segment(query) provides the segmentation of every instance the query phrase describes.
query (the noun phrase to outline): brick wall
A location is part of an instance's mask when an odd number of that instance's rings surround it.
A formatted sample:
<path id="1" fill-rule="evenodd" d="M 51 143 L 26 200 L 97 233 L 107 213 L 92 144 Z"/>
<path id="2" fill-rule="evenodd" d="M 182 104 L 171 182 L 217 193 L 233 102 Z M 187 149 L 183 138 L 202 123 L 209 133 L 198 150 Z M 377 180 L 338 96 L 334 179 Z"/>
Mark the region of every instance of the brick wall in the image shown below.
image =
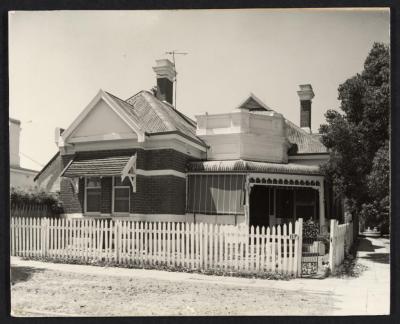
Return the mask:
<path id="1" fill-rule="evenodd" d="M 186 192 L 186 181 L 185 179 L 172 176 L 151 176 L 153 177 L 137 176 L 137 193 L 131 193 L 131 213 L 158 214 L 185 214 Z"/>
<path id="2" fill-rule="evenodd" d="M 172 149 L 149 150 L 137 149 L 132 149 L 128 150 L 111 150 L 79 152 L 77 154 L 78 156 L 88 158 L 98 158 L 115 156 L 126 155 L 132 155 L 137 154 L 137 168 L 147 170 L 173 169 L 177 171 L 184 172 L 186 167 L 186 163 L 194 157 L 190 156 L 177 151 Z M 68 158 L 69 160 L 71 157 L 69 154 Z"/>
<path id="3" fill-rule="evenodd" d="M 69 178 L 61 178 L 60 185 L 60 198 L 62 202 L 63 208 L 63 213 L 82 213 L 84 208 L 84 179 L 79 179 L 79 191 L 80 192 L 76 193 L 71 182 Z"/>
<path id="4" fill-rule="evenodd" d="M 173 176 L 137 176 L 137 193 L 131 193 L 130 209 L 131 213 L 148 214 L 185 214 L 186 194 L 186 179 Z M 154 170 L 171 169 L 181 172 L 185 172 L 187 162 L 194 158 L 171 149 L 157 150 L 151 150 L 133 149 L 131 150 L 119 150 L 87 152 L 78 152 L 77 155 L 92 158 L 96 158 L 129 154 L 130 155 L 137 153 L 137 168 L 147 170 Z M 64 178 L 61 182 L 61 197 L 64 207 L 65 213 L 84 213 L 84 179 L 80 179 L 80 185 L 79 194 L 74 194 L 73 188 L 69 180 Z M 101 213 L 111 213 L 112 209 L 112 177 L 103 177 L 101 181 L 102 189 L 102 196 Z M 63 169 L 74 156 L 63 155 L 62 159 Z"/>

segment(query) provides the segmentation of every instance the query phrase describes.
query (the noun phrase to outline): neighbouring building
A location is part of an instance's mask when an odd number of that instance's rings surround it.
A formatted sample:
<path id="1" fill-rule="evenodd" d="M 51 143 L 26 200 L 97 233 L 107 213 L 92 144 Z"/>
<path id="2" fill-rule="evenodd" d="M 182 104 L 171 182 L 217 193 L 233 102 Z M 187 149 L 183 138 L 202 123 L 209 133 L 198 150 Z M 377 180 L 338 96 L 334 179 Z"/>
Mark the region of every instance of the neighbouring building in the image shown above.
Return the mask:
<path id="1" fill-rule="evenodd" d="M 18 119 L 9 118 L 9 141 L 10 163 L 10 187 L 26 190 L 37 188 L 37 184 L 33 181 L 38 171 L 35 170 L 24 168 L 20 166 L 20 143 L 21 123 Z"/>
<path id="2" fill-rule="evenodd" d="M 173 64 L 168 60 L 158 60 L 154 69 L 157 79 L 156 92 L 141 91 L 124 100 L 102 90 L 93 99 L 68 128 L 61 132 L 56 130 L 57 153 L 37 177 L 38 182 L 46 178 L 60 179 L 60 191 L 66 217 L 88 217 L 119 218 L 149 221 L 180 221 L 228 224 L 273 225 L 292 221 L 300 217 L 317 221 L 322 229 L 326 229 L 328 218 L 342 218 L 341 199 L 335 199 L 320 170 L 320 164 L 330 156 L 317 135 L 311 133 L 311 105 L 314 94 L 311 84 L 301 85 L 298 93 L 300 101 L 300 127 L 269 107 L 252 94 L 230 113 L 198 114 L 193 121 L 172 106 L 172 97 L 175 72 Z"/>

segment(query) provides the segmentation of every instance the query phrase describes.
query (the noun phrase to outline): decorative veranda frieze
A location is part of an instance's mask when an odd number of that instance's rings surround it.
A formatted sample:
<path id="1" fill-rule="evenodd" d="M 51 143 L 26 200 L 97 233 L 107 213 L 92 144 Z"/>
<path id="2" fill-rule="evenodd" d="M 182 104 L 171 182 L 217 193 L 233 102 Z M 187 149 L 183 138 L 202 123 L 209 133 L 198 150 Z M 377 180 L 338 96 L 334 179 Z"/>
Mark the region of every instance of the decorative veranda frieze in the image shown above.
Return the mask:
<path id="1" fill-rule="evenodd" d="M 319 190 L 323 184 L 323 176 L 298 175 L 290 174 L 272 174 L 270 173 L 266 174 L 254 173 L 250 173 L 247 177 L 247 184 L 250 186 L 256 185 L 277 186 L 300 187 L 307 187 Z"/>

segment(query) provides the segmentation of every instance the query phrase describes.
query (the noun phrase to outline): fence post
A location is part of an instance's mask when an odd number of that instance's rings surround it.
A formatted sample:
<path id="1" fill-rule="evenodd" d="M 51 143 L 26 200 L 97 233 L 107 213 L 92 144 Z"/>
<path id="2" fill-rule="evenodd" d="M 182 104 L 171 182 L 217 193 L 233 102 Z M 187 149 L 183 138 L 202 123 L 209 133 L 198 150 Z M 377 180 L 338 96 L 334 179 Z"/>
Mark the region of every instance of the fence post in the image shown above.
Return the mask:
<path id="1" fill-rule="evenodd" d="M 298 220 L 298 234 L 297 232 L 298 240 L 297 238 L 298 242 L 297 261 L 297 274 L 300 278 L 301 276 L 301 272 L 302 254 L 302 240 L 303 224 L 303 220 L 304 219 L 300 218 Z"/>
<path id="2" fill-rule="evenodd" d="M 331 219 L 330 230 L 330 239 L 329 258 L 329 262 L 331 273 L 334 273 L 335 269 L 335 256 L 334 258 L 335 251 L 335 247 L 336 241 L 335 243 L 336 228 L 337 222 L 335 219 Z"/>

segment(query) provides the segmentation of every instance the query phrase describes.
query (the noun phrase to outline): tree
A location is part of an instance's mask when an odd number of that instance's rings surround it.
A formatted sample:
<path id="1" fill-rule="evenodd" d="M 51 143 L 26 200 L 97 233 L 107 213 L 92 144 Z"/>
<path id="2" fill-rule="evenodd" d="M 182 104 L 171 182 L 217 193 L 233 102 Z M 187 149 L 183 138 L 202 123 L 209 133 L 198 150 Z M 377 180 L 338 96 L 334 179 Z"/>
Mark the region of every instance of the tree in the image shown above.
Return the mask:
<path id="1" fill-rule="evenodd" d="M 328 110 L 325 115 L 327 123 L 320 126 L 322 141 L 330 151 L 330 160 L 322 167 L 328 180 L 332 184 L 337 195 L 342 195 L 347 198 L 349 210 L 355 220 L 360 216 L 371 226 L 381 225 L 388 223 L 389 217 L 389 125 L 390 101 L 390 59 L 389 46 L 381 43 L 375 43 L 365 61 L 363 71 L 345 81 L 338 89 L 341 113 L 335 110 Z"/>

